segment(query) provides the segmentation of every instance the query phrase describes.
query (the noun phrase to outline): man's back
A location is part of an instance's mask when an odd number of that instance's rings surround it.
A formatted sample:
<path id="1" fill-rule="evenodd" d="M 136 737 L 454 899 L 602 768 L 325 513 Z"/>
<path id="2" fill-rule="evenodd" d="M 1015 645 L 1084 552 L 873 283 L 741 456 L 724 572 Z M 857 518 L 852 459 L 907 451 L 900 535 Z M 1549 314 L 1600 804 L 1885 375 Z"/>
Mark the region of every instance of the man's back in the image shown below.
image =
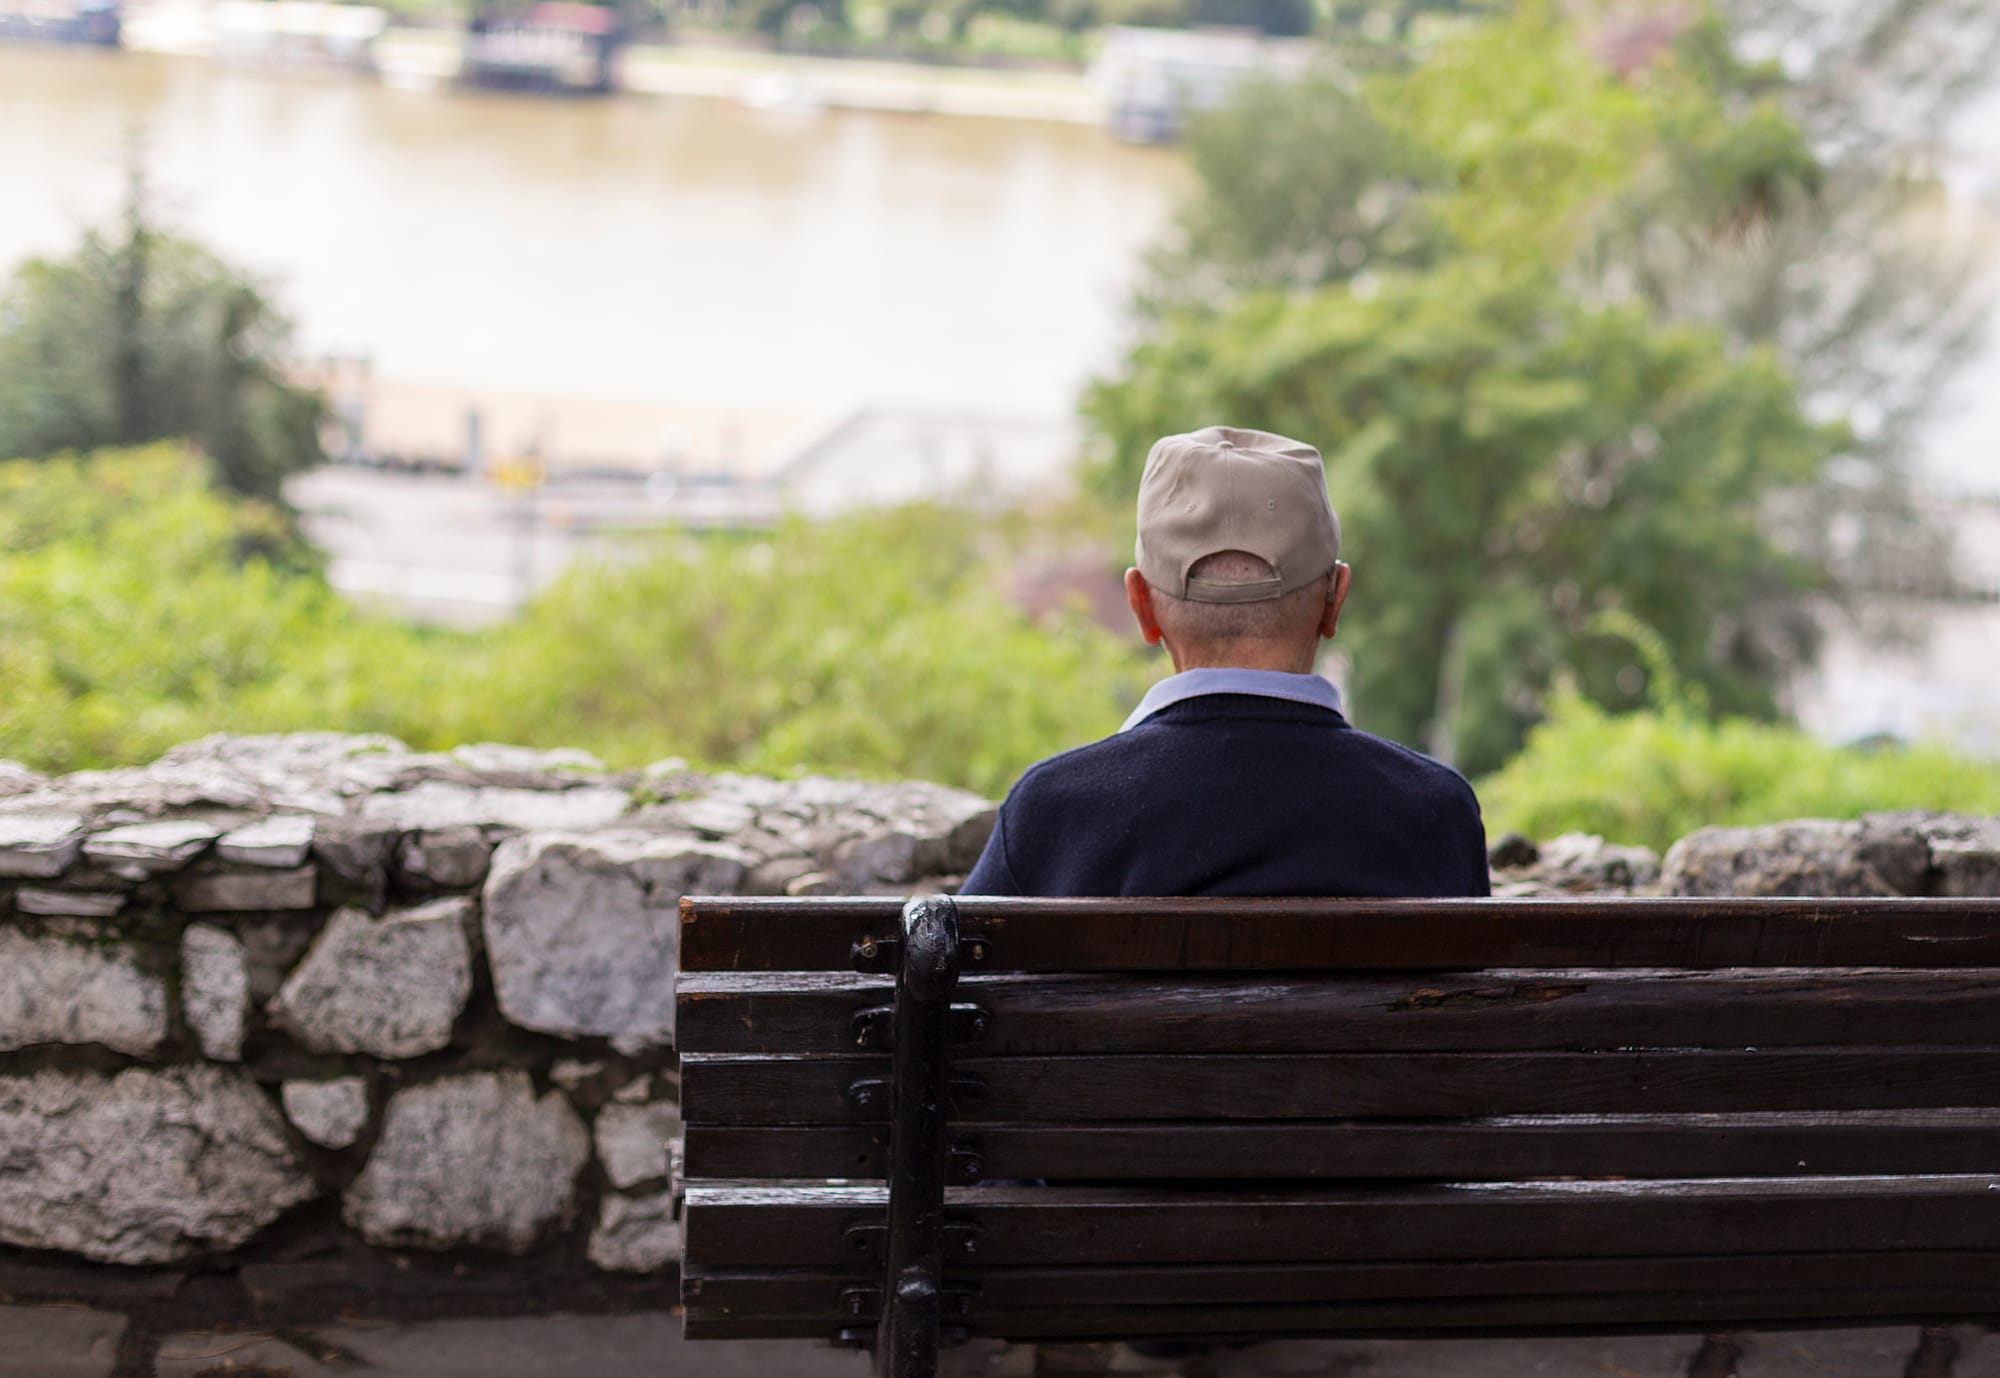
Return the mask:
<path id="1" fill-rule="evenodd" d="M 1354 729 L 1332 708 L 1276 698 L 1222 692 L 1181 699 L 1113 736 L 1049 759 L 1028 771 L 1010 794 L 993 837 L 963 890 L 968 894 L 1064 896 L 1447 896 L 1489 893 L 1482 823 L 1472 790 L 1456 772 L 1399 745 Z"/>

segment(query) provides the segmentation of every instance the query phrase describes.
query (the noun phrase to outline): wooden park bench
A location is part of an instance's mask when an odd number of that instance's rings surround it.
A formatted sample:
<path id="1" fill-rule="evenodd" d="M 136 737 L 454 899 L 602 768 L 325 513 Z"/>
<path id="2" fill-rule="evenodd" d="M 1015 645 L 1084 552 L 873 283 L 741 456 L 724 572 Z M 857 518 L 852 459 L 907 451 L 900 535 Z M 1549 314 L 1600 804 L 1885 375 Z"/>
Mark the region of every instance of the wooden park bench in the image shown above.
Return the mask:
<path id="1" fill-rule="evenodd" d="M 940 1345 L 968 1335 L 1028 1341 L 1161 1337 L 1554 1335 L 1965 1322 L 2000 1318 L 2000 900 L 1002 900 L 696 899 L 682 902 L 678 1028 L 686 1135 L 683 1299 L 688 1337 L 820 1337 L 874 1343 L 882 1373 L 930 1374 Z"/>

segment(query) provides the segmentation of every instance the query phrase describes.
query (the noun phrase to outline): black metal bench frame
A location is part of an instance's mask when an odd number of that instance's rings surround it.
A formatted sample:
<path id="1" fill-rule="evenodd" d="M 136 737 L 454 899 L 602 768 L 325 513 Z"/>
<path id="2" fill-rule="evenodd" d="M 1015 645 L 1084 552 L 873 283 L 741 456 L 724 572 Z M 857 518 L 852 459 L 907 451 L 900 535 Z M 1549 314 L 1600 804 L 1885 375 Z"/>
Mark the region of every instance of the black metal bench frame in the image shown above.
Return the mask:
<path id="1" fill-rule="evenodd" d="M 869 926 L 882 909 L 857 902 L 792 902 L 815 922 L 801 925 L 794 958 L 802 966 L 835 969 L 826 956 L 828 931 L 862 931 L 848 942 L 847 964 L 853 972 L 895 976 L 894 1003 L 855 1010 L 850 1029 L 855 1048 L 889 1054 L 888 1074 L 857 1077 L 845 1089 L 856 1112 L 886 1112 L 886 1217 L 851 1220 L 844 1233 L 855 1254 L 880 1261 L 879 1282 L 845 1287 L 841 1301 L 850 1317 L 836 1338 L 873 1347 L 881 1374 L 907 1378 L 935 1373 L 941 1347 L 965 1336 L 972 1289 L 955 1284 L 951 1267 L 976 1259 L 979 1223 L 946 1212 L 946 1186 L 985 1178 L 977 1137 L 952 1137 L 951 1114 L 979 1107 L 987 1090 L 977 1077 L 952 1068 L 951 1046 L 983 1036 L 992 1016 L 977 1003 L 956 1000 L 962 972 L 996 966 L 995 943 L 1006 943 L 1005 925 L 985 924 L 961 934 L 959 906 L 946 896 L 910 901 L 893 931 Z M 1447 902 L 1357 904 L 1339 966 L 1366 969 L 1368 945 L 1386 932 L 1380 921 L 1420 922 L 1425 914 L 1451 914 L 1464 931 L 1446 939 L 1434 963 L 1440 970 L 1535 964 L 1537 944 L 1557 945 L 1565 922 L 1625 909 L 1635 916 L 1633 933 L 1614 965 L 1706 969 L 1772 966 L 1771 954 L 1837 951 L 1840 964 L 1908 959 L 1914 944 L 1935 967 L 2000 966 L 2000 907 L 1989 901 L 1722 901 L 1590 901 L 1568 905 Z M 1181 952 L 1176 961 L 1185 970 L 1258 970 L 1285 965 L 1241 945 L 1239 934 L 1213 952 Z M 684 901 L 683 951 L 698 969 L 729 969 L 731 954 L 702 947 L 708 933 L 692 926 L 703 913 L 743 901 Z M 1964 1128 L 1960 1155 L 2000 1172 L 1999 1117 Z M 1942 1315 L 1930 1311 L 1916 1320 L 1989 1319 L 2000 1314 L 2000 1289 Z M 1274 942 L 1296 951 L 1301 933 L 1310 947 L 1318 940 L 1296 925 Z M 1265 902 L 1261 912 L 1281 929 L 1287 922 L 1282 902 Z M 701 1299 L 699 1270 L 688 1275 L 690 1316 Z M 1293 902 L 1302 912 L 1323 917 L 1328 902 Z M 1103 969 L 1116 969 L 1116 955 L 1085 956 Z M 1014 913 L 1033 916 L 1038 902 L 1020 902 Z M 1178 902 L 1199 917 L 1199 902 Z M 1635 1329 L 1685 1329 L 1639 1323 Z M 1062 905 L 1040 902 L 1059 916 Z"/>

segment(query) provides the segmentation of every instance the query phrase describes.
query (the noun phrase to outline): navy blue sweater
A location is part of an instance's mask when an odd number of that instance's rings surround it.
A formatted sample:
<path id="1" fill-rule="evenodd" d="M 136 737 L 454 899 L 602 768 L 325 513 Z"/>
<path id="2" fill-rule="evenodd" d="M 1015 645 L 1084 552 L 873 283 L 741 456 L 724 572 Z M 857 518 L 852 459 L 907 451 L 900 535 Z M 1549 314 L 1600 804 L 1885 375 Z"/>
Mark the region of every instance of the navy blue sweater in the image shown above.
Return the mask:
<path id="1" fill-rule="evenodd" d="M 1325 707 L 1253 695 L 1210 694 L 1175 702 L 1126 731 L 1032 766 L 1010 792 L 986 849 L 961 891 L 966 895 L 1447 897 L 1484 895 L 1490 892 L 1483 828 L 1476 797 L 1461 775 L 1424 755 L 1350 727 L 1342 715 Z"/>

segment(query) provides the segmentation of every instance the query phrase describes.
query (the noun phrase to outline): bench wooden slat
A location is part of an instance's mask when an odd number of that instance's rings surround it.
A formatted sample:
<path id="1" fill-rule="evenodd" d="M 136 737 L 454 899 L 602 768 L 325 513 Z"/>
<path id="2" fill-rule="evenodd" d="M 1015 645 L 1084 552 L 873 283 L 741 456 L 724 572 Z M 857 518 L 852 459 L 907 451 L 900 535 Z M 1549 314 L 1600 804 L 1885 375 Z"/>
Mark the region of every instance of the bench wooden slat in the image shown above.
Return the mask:
<path id="1" fill-rule="evenodd" d="M 954 1072 L 978 1076 L 986 1086 L 987 1104 L 955 1114 L 954 1120 L 1060 1121 L 1213 1119 L 1236 1120 L 1539 1114 L 1881 1109 L 2000 1106 L 2000 1048 L 1967 1049 L 1698 1050 L 1500 1053 L 1369 1053 L 1314 1055 L 1129 1055 L 955 1059 Z M 868 1112 L 851 1105 L 847 1089 L 859 1078 L 887 1075 L 885 1058 L 682 1054 L 681 1108 L 688 1123 L 811 1124 L 876 1121 L 887 1113 L 883 1098 Z"/>
<path id="2" fill-rule="evenodd" d="M 1537 1183 L 1276 1191 L 1184 1191 L 1165 1198 L 1141 1191 L 1087 1187 L 976 1187 L 951 1192 L 946 1209 L 971 1213 L 979 1224 L 975 1255 L 947 1260 L 947 1270 L 976 1261 L 981 1266 L 1192 1263 L 1353 1262 L 1503 1258 L 1516 1256 L 1528 1240 L 1539 1256 L 1564 1258 L 1914 1250 L 1983 1250 L 2000 1238 L 2000 1175 Z M 858 1257 L 844 1227 L 881 1216 L 887 1192 L 873 1187 L 719 1187 L 689 1185 L 684 1228 L 687 1254 L 705 1267 L 854 1265 Z"/>
<path id="3" fill-rule="evenodd" d="M 1859 971 L 1838 969 L 1751 972 L 1632 972 L 1593 970 L 1521 970 L 1391 976 L 1271 977 L 1246 990 L 1240 978 L 1197 975 L 1167 979 L 1129 975 L 992 976 L 963 980 L 956 998 L 987 1011 L 990 1031 L 963 1054 L 1200 1052 L 1503 1051 L 1607 1047 L 1972 1046 L 1990 1042 L 2000 1030 L 2000 970 Z M 855 1052 L 853 1015 L 890 1002 L 894 985 L 882 978 L 843 973 L 721 973 L 686 975 L 680 984 L 676 1035 L 683 1050 L 698 1052 Z"/>
<path id="4" fill-rule="evenodd" d="M 1490 1338 L 1706 1331 L 1751 1326 L 1760 1329 L 1834 1324 L 1917 1325 L 1947 1324 L 1973 1317 L 2000 1319 L 2000 1299 L 1991 1288 L 1942 1286 L 1925 1288 L 1792 1289 L 1752 1293 L 1635 1293 L 1523 1298 L 1442 1298 L 1401 1302 L 1100 1307 L 1043 1307 L 975 1313 L 975 1333 L 1022 1342 L 1121 1337 L 1242 1337 L 1249 1340 L 1334 1335 L 1356 1338 Z M 825 1338 L 834 1327 L 790 1313 L 720 1315 L 691 1307 L 684 1315 L 688 1339 Z"/>
<path id="5" fill-rule="evenodd" d="M 856 1014 L 893 1003 L 892 970 L 904 925 L 895 899 L 685 901 L 677 1007 L 687 1180 L 682 1278 L 689 1336 L 819 1337 L 872 1324 L 889 1273 L 899 1299 L 884 1320 L 883 1371 L 926 1372 L 937 1319 L 925 1289 L 941 1284 L 946 1322 L 1017 1340 L 1181 1335 L 1556 1334 L 2000 1319 L 2000 911 L 1993 900 L 1588 899 L 1565 901 L 922 900 L 907 911 L 920 959 L 905 970 L 898 1035 L 936 1064 L 941 1039 L 954 1042 L 932 1081 L 905 1055 L 897 1094 L 908 1107 L 952 1105 L 950 1120 L 913 1148 L 905 1119 L 894 1224 L 883 1184 L 891 1061 L 878 1015 L 859 1038 Z M 936 1173 L 967 1170 L 998 1184 L 946 1189 L 940 1238 Z"/>
<path id="6" fill-rule="evenodd" d="M 1112 1316 L 1167 1308 L 1199 1310 L 1202 1323 L 1171 1321 L 1161 1333 L 1202 1333 L 1205 1326 L 1251 1333 L 1272 1317 L 1267 1307 L 1312 1308 L 1319 1330 L 1386 1322 L 1384 1316 L 1415 1310 L 1449 1327 L 1496 1324 L 1503 1313 L 1513 1325 L 1581 1325 L 1588 1316 L 1628 1325 L 1652 1313 L 1682 1322 L 1784 1316 L 1803 1322 L 1817 1315 L 1935 1314 L 1983 1309 L 2000 1315 L 2000 1252 L 1912 1252 L 1586 1259 L 1528 1259 L 1475 1262 L 1173 1267 L 980 1269 L 959 1275 L 971 1292 L 966 1318 L 979 1333 L 1112 1333 Z M 825 1336 L 853 1318 L 841 1301 L 854 1276 L 825 1270 L 773 1269 L 698 1272 L 685 1279 L 684 1298 L 690 1333 L 728 1335 L 740 1324 L 791 1324 L 797 1336 Z M 1642 1298 L 1672 1298 L 1648 1308 Z M 1615 1298 L 1621 1310 L 1603 1310 Z"/>
<path id="7" fill-rule="evenodd" d="M 992 1309 L 1200 1304 L 1392 1301 L 1434 1297 L 1528 1297 L 1611 1293 L 1728 1291 L 1771 1292 L 1881 1287 L 1976 1288 L 1992 1292 L 2000 1305 L 2000 1250 L 1714 1255 L 1660 1258 L 1522 1259 L 1352 1264 L 970 1268 L 955 1273 L 973 1290 L 973 1315 Z M 855 1283 L 855 1272 L 821 1268 L 694 1269 L 685 1274 L 685 1304 L 712 1314 L 805 1312 L 829 1327 L 842 1319 L 841 1293 Z"/>
<path id="8" fill-rule="evenodd" d="M 1715 1115 L 1515 1116 L 1473 1120 L 1114 1124 L 980 1124 L 957 1136 L 979 1154 L 985 1179 L 1183 1180 L 1215 1177 L 1500 1180 L 1560 1177 L 1791 1176 L 1805 1174 L 1973 1173 L 2000 1167 L 2000 1110 L 1916 1110 Z M 685 1166 L 691 1177 L 880 1178 L 885 1173 L 886 1138 L 866 1126 L 696 1126 L 686 1129 Z"/>
<path id="9" fill-rule="evenodd" d="M 1054 971 L 1464 970 L 1499 967 L 1739 968 L 1866 966 L 1941 968 L 2000 966 L 2000 934 L 1989 899 L 1727 899 L 1665 897 L 1621 899 L 1616 922 L 1605 922 L 1602 900 L 1021 900 L 965 897 L 956 901 L 961 933 L 987 942 L 986 956 L 967 970 Z M 899 902 L 691 897 L 682 901 L 681 960 L 684 971 L 850 969 L 853 942 L 896 932 Z"/>

